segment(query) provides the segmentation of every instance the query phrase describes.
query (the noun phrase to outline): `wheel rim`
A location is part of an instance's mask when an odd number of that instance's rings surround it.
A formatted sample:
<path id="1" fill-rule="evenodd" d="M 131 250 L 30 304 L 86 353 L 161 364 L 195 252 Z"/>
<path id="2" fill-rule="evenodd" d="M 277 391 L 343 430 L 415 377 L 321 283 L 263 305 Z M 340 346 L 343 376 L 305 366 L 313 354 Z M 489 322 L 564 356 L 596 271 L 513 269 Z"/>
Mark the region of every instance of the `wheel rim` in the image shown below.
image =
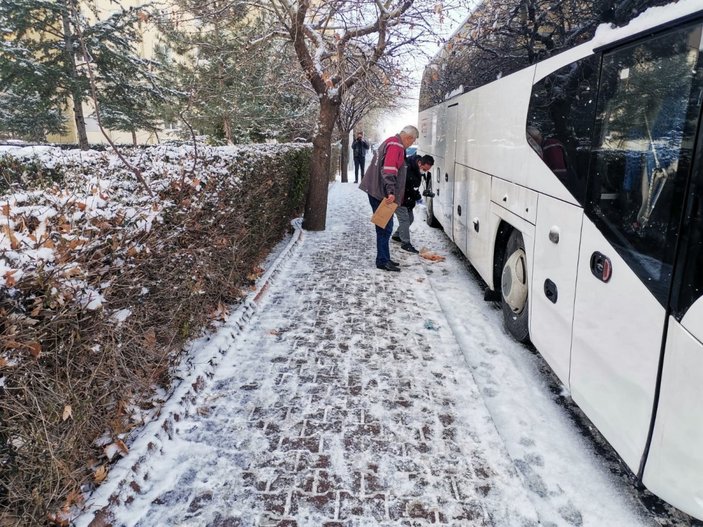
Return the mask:
<path id="1" fill-rule="evenodd" d="M 518 315 L 523 311 L 526 305 L 528 293 L 526 265 L 526 257 L 523 249 L 518 249 L 513 252 L 505 263 L 503 270 L 501 288 L 504 302 L 508 305 L 512 312 Z"/>

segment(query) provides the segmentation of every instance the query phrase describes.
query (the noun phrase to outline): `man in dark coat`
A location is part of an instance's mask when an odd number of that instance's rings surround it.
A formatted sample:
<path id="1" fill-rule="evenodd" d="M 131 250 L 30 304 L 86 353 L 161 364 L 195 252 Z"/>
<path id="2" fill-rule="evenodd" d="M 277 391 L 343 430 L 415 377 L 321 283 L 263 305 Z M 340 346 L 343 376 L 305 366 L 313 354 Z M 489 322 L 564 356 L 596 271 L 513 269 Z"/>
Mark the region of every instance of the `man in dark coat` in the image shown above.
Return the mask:
<path id="1" fill-rule="evenodd" d="M 396 202 L 402 203 L 405 187 L 405 149 L 412 145 L 420 134 L 415 126 L 410 125 L 405 127 L 399 134 L 388 138 L 383 142 L 376 152 L 369 167 L 362 180 L 359 188 L 368 194 L 369 202 L 374 213 L 385 198 L 390 203 Z M 381 270 L 396 272 L 400 270 L 398 263 L 391 260 L 389 242 L 392 233 L 393 221 L 392 216 L 385 228 L 376 227 L 376 267 Z"/>
<path id="2" fill-rule="evenodd" d="M 363 132 L 358 132 L 356 138 L 352 144 L 352 148 L 355 171 L 355 183 L 358 183 L 360 178 L 364 176 L 365 156 L 366 152 L 369 148 L 368 142 L 363 137 Z"/>
<path id="3" fill-rule="evenodd" d="M 413 209 L 417 201 L 421 200 L 421 195 L 419 189 L 423 180 L 423 174 L 429 172 L 434 164 L 434 158 L 430 155 L 418 156 L 420 155 L 414 155 L 407 158 L 407 165 L 405 191 L 402 203 L 396 210 L 396 215 L 398 219 L 398 228 L 392 238 L 393 240 L 401 242 L 401 248 L 407 252 L 416 253 L 420 252 L 412 245 L 410 239 L 410 226 L 414 220 Z"/>

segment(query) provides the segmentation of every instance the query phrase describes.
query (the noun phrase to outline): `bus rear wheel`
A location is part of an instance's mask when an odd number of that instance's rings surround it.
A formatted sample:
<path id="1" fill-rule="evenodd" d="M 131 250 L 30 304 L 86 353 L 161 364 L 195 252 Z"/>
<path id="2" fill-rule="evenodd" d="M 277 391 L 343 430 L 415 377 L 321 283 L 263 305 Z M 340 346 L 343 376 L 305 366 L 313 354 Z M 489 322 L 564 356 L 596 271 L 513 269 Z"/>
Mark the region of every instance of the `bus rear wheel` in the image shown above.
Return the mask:
<path id="1" fill-rule="evenodd" d="M 433 198 L 428 198 L 426 204 L 426 221 L 429 226 L 433 228 L 437 228 L 441 227 L 441 225 L 434 215 L 433 208 Z"/>
<path id="2" fill-rule="evenodd" d="M 507 242 L 503 263 L 501 279 L 501 302 L 505 327 L 512 336 L 519 342 L 525 342 L 529 340 L 528 317 L 528 294 L 527 261 L 522 234 L 518 231 L 513 229 Z"/>

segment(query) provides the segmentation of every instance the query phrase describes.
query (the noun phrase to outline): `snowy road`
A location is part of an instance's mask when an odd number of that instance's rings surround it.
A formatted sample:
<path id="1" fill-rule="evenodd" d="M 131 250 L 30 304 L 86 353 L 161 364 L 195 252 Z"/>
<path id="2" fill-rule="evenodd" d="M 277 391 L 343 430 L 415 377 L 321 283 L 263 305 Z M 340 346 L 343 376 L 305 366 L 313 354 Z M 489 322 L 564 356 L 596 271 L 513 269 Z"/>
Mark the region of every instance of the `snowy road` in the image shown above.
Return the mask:
<path id="1" fill-rule="evenodd" d="M 436 525 L 477 526 L 615 526 L 686 525 L 686 518 L 668 515 L 659 521 L 640 503 L 639 496 L 600 444 L 583 435 L 565 396 L 554 395 L 555 383 L 538 356 L 503 333 L 500 311 L 485 301 L 478 282 L 461 258 L 455 256 L 444 234 L 417 220 L 412 231 L 415 245 L 448 255 L 447 262 L 432 263 L 392 247 L 403 268 L 401 274 L 378 271 L 373 265 L 375 243 L 368 202 L 354 184 L 338 184 L 331 186 L 327 231 L 303 234 L 281 265 L 244 330 L 236 338 L 220 339 L 228 345 L 209 379 L 197 382 L 193 403 L 183 410 L 164 408 L 178 417 L 163 423 L 161 435 L 141 438 L 94 497 L 93 512 L 80 517 L 76 525 L 153 526 L 413 526 Z"/>

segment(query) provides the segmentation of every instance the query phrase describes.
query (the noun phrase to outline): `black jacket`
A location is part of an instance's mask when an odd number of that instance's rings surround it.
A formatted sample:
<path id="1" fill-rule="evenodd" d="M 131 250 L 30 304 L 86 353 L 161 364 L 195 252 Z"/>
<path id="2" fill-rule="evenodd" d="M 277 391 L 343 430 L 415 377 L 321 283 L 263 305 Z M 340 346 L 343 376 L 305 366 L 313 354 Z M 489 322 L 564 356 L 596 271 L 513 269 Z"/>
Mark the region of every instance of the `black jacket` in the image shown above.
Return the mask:
<path id="1" fill-rule="evenodd" d="M 407 167 L 406 176 L 405 194 L 401 205 L 412 209 L 415 205 L 422 197 L 419 190 L 423 180 L 422 174 L 418 165 L 421 156 L 417 155 L 412 155 L 406 159 L 406 163 Z"/>
<path id="2" fill-rule="evenodd" d="M 367 141 L 363 139 L 358 139 L 358 138 L 353 141 L 352 145 L 353 157 L 359 159 L 365 158 L 365 152 L 369 149 L 369 145 Z"/>

